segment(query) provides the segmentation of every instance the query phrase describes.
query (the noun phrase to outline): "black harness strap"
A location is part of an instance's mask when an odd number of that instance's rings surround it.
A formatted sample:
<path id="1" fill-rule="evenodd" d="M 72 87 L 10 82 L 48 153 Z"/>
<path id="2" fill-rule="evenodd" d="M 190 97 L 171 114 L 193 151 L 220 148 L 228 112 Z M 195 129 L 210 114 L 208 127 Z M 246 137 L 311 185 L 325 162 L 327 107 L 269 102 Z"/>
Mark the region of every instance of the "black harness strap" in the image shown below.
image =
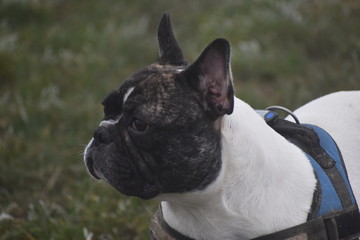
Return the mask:
<path id="1" fill-rule="evenodd" d="M 360 215 L 358 206 L 354 205 L 348 208 L 344 211 L 338 212 L 328 216 L 319 217 L 311 220 L 299 225 L 277 232 L 252 239 L 253 240 L 321 240 L 353 240 L 358 239 L 360 226 Z M 196 240 L 180 233 L 166 223 L 163 217 L 161 206 L 160 205 L 154 216 L 150 228 L 150 236 L 152 240 Z"/>
<path id="2" fill-rule="evenodd" d="M 255 238 L 251 240 L 271 240 L 290 239 L 313 240 L 347 240 L 358 239 L 359 235 L 360 223 L 360 215 L 358 207 L 355 205 L 339 213 L 335 213 L 334 215 L 319 217 L 297 226 L 293 227 L 274 233 Z"/>

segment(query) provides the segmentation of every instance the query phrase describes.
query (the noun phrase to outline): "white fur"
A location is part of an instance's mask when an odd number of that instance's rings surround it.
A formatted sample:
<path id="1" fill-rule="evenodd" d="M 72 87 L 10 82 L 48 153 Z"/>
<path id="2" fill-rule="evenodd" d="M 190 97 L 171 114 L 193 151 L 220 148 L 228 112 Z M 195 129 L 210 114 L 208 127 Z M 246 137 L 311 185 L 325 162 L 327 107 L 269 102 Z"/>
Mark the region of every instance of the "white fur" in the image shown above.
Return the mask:
<path id="1" fill-rule="evenodd" d="M 133 92 L 134 88 L 135 87 L 131 87 L 131 89 L 130 87 L 124 95 L 123 102 L 124 105 L 126 103 L 127 99 L 132 92 Z"/>
<path id="2" fill-rule="evenodd" d="M 254 111 L 251 107 L 239 99 L 235 99 L 234 113 L 222 119 L 222 168 L 219 176 L 212 184 L 202 191 L 180 194 L 165 194 L 160 196 L 165 220 L 174 228 L 196 239 L 249 239 L 300 224 L 305 222 L 311 205 L 316 182 L 310 162 L 305 156 L 302 151 L 272 130 Z M 349 176 L 356 198 L 360 199 L 360 91 L 334 93 L 310 102 L 295 112 L 302 123 L 311 123 L 322 127 L 330 133 L 337 143 L 341 150 L 346 163 Z"/>

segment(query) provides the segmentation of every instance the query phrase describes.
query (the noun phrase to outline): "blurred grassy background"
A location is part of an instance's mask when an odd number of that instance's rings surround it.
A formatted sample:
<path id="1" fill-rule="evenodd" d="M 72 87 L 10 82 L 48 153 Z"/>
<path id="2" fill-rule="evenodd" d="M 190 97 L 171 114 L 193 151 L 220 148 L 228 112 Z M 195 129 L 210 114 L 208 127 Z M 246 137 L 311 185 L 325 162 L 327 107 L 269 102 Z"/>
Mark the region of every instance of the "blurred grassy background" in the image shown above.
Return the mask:
<path id="1" fill-rule="evenodd" d="M 262 108 L 276 103 L 293 109 L 314 98 L 333 91 L 351 89 L 360 89 L 360 2 L 356 0 L 294 0 L 254 1 L 238 0 L 211 1 L 188 0 L 183 1 L 107 0 L 102 1 L 36 0 L 1 0 L 0 5 L 0 240 L 21 239 L 146 239 L 149 220 L 157 203 L 122 196 L 106 184 L 92 180 L 87 174 L 82 162 L 82 151 L 102 116 L 101 100 L 109 92 L 114 89 L 130 74 L 155 60 L 157 56 L 156 27 L 163 12 L 170 12 L 177 37 L 188 59 L 192 62 L 207 44 L 217 37 L 227 38 L 232 44 L 232 66 L 237 95 L 255 107 Z"/>

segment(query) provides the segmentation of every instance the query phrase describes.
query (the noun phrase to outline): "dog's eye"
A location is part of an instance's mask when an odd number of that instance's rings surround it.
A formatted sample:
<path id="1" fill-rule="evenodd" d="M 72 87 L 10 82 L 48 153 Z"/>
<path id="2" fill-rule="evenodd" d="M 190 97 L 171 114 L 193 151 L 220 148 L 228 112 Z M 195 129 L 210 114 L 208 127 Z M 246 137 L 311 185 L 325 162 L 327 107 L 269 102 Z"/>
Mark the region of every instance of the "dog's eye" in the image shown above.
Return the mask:
<path id="1" fill-rule="evenodd" d="M 139 132 L 143 132 L 147 130 L 149 126 L 149 125 L 146 124 L 146 123 L 139 119 L 135 118 L 132 121 L 131 126 L 133 129 Z"/>

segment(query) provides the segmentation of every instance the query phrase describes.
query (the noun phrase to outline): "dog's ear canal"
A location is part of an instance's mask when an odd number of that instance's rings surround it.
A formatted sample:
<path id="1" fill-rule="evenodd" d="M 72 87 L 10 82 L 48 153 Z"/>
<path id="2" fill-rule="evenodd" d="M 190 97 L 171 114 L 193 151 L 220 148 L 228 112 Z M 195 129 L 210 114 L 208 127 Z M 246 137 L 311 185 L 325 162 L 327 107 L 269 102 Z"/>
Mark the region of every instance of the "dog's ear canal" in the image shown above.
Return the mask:
<path id="1" fill-rule="evenodd" d="M 164 65 L 184 66 L 188 64 L 176 39 L 172 30 L 169 14 L 165 13 L 162 17 L 159 25 L 157 34 L 158 38 L 159 49 L 160 53 L 159 64 Z"/>
<path id="2" fill-rule="evenodd" d="M 215 119 L 226 114 L 230 114 L 233 112 L 234 102 L 234 91 L 232 81 L 232 76 L 230 66 L 230 46 L 227 40 L 223 39 L 217 39 L 210 43 L 195 62 L 188 67 L 184 72 L 185 79 L 194 90 L 198 92 L 205 110 L 209 113 L 211 117 Z"/>

